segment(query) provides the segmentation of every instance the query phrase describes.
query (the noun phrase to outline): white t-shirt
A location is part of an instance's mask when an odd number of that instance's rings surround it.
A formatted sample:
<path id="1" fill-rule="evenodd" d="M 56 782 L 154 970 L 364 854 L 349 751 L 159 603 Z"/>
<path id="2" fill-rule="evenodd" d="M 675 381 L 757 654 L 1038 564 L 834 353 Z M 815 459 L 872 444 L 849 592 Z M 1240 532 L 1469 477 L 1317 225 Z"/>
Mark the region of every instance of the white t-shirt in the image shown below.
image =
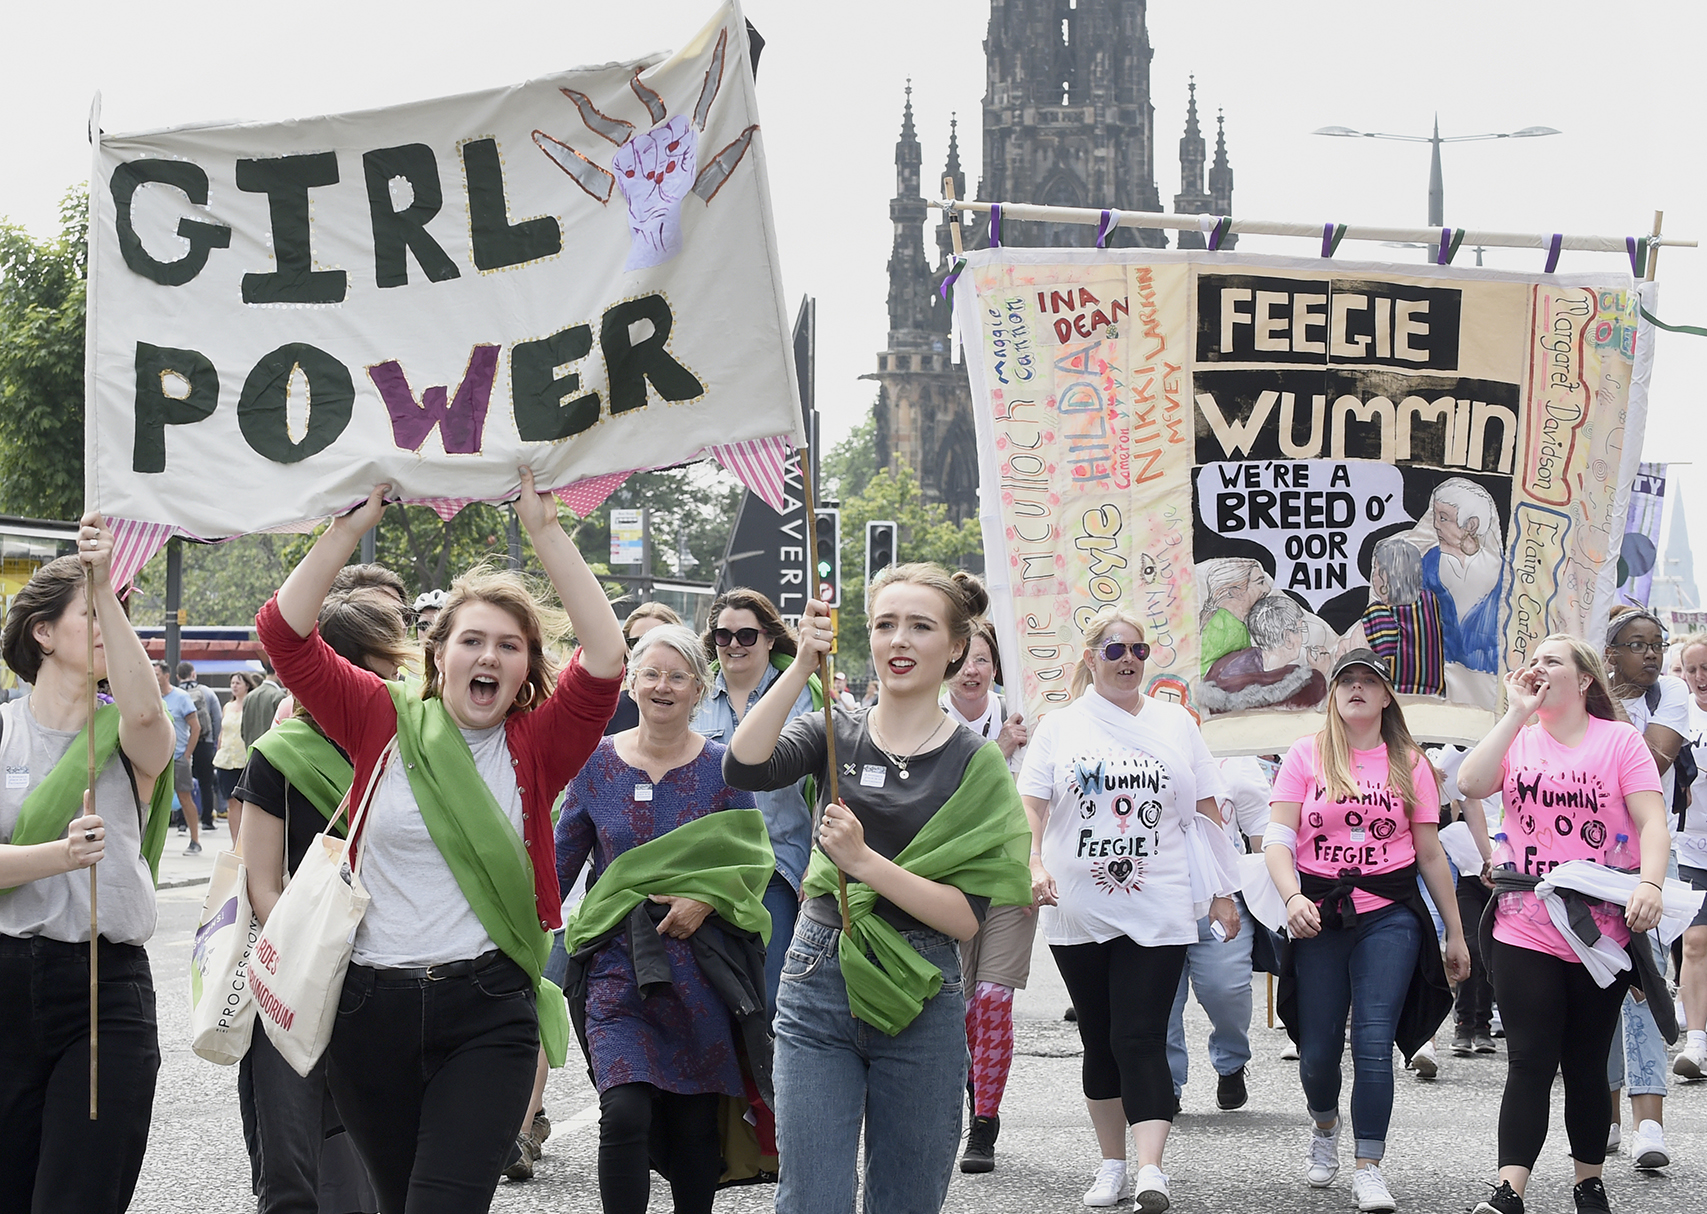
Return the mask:
<path id="1" fill-rule="evenodd" d="M 941 706 L 955 722 L 966 727 L 986 741 L 997 741 L 1006 717 L 1002 700 L 993 691 L 987 693 L 987 701 L 983 713 L 975 717 L 969 718 L 962 715 L 955 703 L 952 695 L 945 691 L 940 700 Z M 1023 765 L 1026 747 L 1022 746 L 1007 761 L 1010 771 L 1017 774 Z"/>
<path id="2" fill-rule="evenodd" d="M 1686 814 L 1684 831 L 1673 837 L 1678 864 L 1707 871 L 1707 711 L 1700 708 L 1691 696 L 1688 703 L 1690 724 L 1686 737 L 1688 744 L 1693 747 L 1698 770 L 1697 778 L 1692 787 L 1693 800 Z M 1676 817 L 1668 814 L 1668 821 L 1675 827 Z"/>
<path id="3" fill-rule="evenodd" d="M 1245 852 L 1244 837 L 1261 837 L 1270 823 L 1270 798 L 1273 778 L 1278 766 L 1254 756 L 1241 756 L 1218 760 L 1225 791 L 1219 800 L 1224 822 L 1224 829 L 1237 855 Z"/>
<path id="4" fill-rule="evenodd" d="M 1692 698 L 1684 681 L 1676 676 L 1660 675 L 1657 684 L 1661 691 L 1659 706 L 1650 712 L 1645 695 L 1621 701 L 1630 720 L 1639 733 L 1643 733 L 1651 722 L 1671 729 L 1686 739 L 1690 736 L 1690 717 L 1689 708 Z M 1661 777 L 1663 796 L 1669 814 L 1675 786 L 1675 771 L 1669 767 Z"/>
<path id="5" fill-rule="evenodd" d="M 1041 925 L 1051 945 L 1097 944 L 1124 934 L 1143 946 L 1187 945 L 1198 941 L 1184 831 L 1200 797 L 1222 798 L 1225 785 L 1192 717 L 1177 705 L 1146 697 L 1137 715 L 1129 714 L 1091 690 L 1077 701 L 1042 718 L 1031 734 L 1018 784 L 1021 794 L 1049 801 L 1049 815 L 1043 838 L 1043 864 L 1057 882 L 1059 906 L 1042 908 Z"/>

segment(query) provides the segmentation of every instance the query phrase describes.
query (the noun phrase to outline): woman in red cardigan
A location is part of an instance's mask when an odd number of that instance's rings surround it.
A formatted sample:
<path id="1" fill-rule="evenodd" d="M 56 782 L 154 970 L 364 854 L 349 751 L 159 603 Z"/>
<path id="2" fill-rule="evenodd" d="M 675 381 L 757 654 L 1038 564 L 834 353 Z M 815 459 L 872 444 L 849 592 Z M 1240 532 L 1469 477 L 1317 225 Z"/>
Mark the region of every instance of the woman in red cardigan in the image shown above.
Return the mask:
<path id="1" fill-rule="evenodd" d="M 460 578 L 424 640 L 425 679 L 418 696 L 340 658 L 317 635 L 315 619 L 334 576 L 384 510 L 383 484 L 356 511 L 335 520 L 257 618 L 257 630 L 283 682 L 353 761 L 352 804 L 373 778 L 378 781 L 358 842 L 370 905 L 358 929 L 327 1059 L 328 1084 L 388 1214 L 487 1210 L 531 1091 L 540 1046 L 561 1066 L 568 1020 L 561 993 L 540 975 L 561 909 L 552 849 L 551 802 L 594 749 L 616 704 L 626 646 L 602 589 L 557 521 L 556 504 L 523 468 L 517 511 L 582 647 L 559 678 L 544 646 L 565 633 L 563 614 L 538 601 L 518 574 L 481 567 Z M 398 753 L 376 776 L 375 766 L 395 734 Z"/>

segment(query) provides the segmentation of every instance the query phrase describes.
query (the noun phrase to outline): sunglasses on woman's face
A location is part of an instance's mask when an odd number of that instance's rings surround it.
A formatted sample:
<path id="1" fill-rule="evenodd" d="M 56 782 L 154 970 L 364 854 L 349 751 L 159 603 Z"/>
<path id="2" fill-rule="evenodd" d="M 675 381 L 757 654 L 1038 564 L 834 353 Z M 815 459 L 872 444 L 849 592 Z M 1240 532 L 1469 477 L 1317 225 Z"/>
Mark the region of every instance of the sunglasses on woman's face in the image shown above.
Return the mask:
<path id="1" fill-rule="evenodd" d="M 1119 662 L 1130 652 L 1133 658 L 1138 661 L 1146 661 L 1152 649 L 1146 642 L 1126 643 L 1117 641 L 1105 643 L 1098 652 L 1104 661 Z"/>
<path id="2" fill-rule="evenodd" d="M 718 628 L 713 631 L 712 635 L 716 648 L 727 648 L 736 644 L 744 648 L 755 646 L 761 634 L 761 629 L 749 627 L 732 631 L 724 628 Z"/>

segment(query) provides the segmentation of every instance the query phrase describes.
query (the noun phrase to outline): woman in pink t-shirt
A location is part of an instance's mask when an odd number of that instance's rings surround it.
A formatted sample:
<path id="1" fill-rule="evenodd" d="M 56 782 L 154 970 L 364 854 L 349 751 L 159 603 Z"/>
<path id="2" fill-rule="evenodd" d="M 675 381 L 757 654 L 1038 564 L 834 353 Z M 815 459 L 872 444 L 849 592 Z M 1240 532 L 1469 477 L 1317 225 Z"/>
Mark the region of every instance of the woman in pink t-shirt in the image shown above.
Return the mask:
<path id="1" fill-rule="evenodd" d="M 1394 1096 L 1392 1049 L 1414 987 L 1437 1002 L 1440 1014 L 1404 1044 L 1411 1053 L 1426 1040 L 1450 1006 L 1429 916 L 1416 887 L 1420 869 L 1447 926 L 1447 962 L 1456 980 L 1469 976 L 1468 954 L 1447 860 L 1437 837 L 1440 799 L 1433 770 L 1410 734 L 1383 659 L 1366 648 L 1345 653 L 1333 667 L 1325 730 L 1298 741 L 1287 754 L 1273 788 L 1270 825 L 1264 836 L 1268 868 L 1287 906 L 1291 974 L 1282 977 L 1282 1010 L 1299 1047 L 1301 1081 L 1313 1124 L 1305 1175 L 1312 1187 L 1327 1187 L 1338 1173 L 1340 1071 L 1347 1014 L 1351 1015 L 1355 1157 L 1354 1193 L 1363 1212 L 1396 1209 L 1380 1169 Z"/>
<path id="2" fill-rule="evenodd" d="M 1658 924 L 1670 845 L 1658 772 L 1648 747 L 1611 697 L 1599 655 L 1580 639 L 1556 633 L 1542 641 L 1529 665 L 1506 676 L 1507 712 L 1463 762 L 1458 782 L 1466 797 L 1503 792 L 1506 833 L 1520 873 L 1539 876 L 1568 860 L 1603 861 L 1620 836 L 1637 841 L 1642 881 L 1620 916 L 1616 907 L 1596 907 L 1595 920 L 1602 933 L 1619 945 Z M 1530 893 L 1514 907 L 1496 909 L 1491 955 L 1486 957 L 1507 1037 L 1508 1073 L 1501 1107 L 1498 1154 L 1500 1184 L 1475 1214 L 1522 1214 L 1524 1189 L 1547 1135 L 1552 1079 L 1564 1074 L 1566 1127 L 1576 1172 L 1575 1201 L 1578 1214 L 1609 1209 L 1602 1179 L 1609 1115 L 1605 1065 L 1627 984 L 1622 977 L 1601 988 Z"/>

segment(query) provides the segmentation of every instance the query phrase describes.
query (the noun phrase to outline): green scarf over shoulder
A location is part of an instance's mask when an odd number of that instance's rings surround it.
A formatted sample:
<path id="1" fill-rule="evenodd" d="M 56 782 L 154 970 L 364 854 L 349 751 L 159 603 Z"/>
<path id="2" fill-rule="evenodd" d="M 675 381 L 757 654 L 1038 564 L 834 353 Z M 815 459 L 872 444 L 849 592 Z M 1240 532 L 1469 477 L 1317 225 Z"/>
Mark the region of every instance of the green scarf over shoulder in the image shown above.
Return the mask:
<path id="1" fill-rule="evenodd" d="M 564 1065 L 569 1034 L 568 1009 L 561 989 L 542 976 L 550 951 L 551 933 L 539 924 L 533 863 L 520 837 L 478 771 L 466 739 L 438 697 L 422 701 L 401 682 L 386 683 L 397 710 L 399 756 L 426 827 L 486 932 L 504 953 L 524 969 L 534 983 L 541 1044 L 552 1068 Z"/>
<path id="2" fill-rule="evenodd" d="M 616 929 L 640 903 L 653 894 L 691 898 L 708 904 L 723 920 L 744 931 L 756 932 L 769 944 L 772 920 L 761 899 L 776 865 L 763 815 L 757 808 L 716 811 L 677 827 L 614 858 L 565 923 L 565 949 L 572 957 L 582 946 Z"/>
<path id="3" fill-rule="evenodd" d="M 353 766 L 336 746 L 301 719 L 293 718 L 273 727 L 255 741 L 253 749 L 260 751 L 272 766 L 328 820 L 336 813 L 353 781 Z M 342 820 L 332 829 L 340 838 L 345 835 L 348 822 Z"/>
<path id="4" fill-rule="evenodd" d="M 974 754 L 957 789 L 894 860 L 901 868 L 929 880 L 953 886 L 970 895 L 988 897 L 994 905 L 1029 905 L 1033 899 L 1027 855 L 1031 835 L 1015 784 L 997 744 L 989 741 Z M 919 955 L 891 924 L 872 913 L 879 895 L 863 882 L 848 882 L 849 931 L 839 941 L 839 958 L 852 1014 L 893 1037 L 906 1028 L 942 986 L 942 971 Z M 807 897 L 837 893 L 836 867 L 821 850 L 814 849 L 803 887 Z"/>
<path id="5" fill-rule="evenodd" d="M 82 815 L 82 795 L 87 786 L 87 728 L 79 732 L 48 776 L 25 798 L 10 842 L 16 846 L 28 846 L 64 838 L 70 822 Z M 157 885 L 159 864 L 168 828 L 173 793 L 171 764 L 157 778 L 149 803 L 149 813 L 142 832 L 141 852 Z M 101 772 L 117 752 L 121 711 L 115 704 L 98 707 L 93 717 L 96 770 Z M 110 817 L 115 808 L 97 805 L 97 813 Z"/>

